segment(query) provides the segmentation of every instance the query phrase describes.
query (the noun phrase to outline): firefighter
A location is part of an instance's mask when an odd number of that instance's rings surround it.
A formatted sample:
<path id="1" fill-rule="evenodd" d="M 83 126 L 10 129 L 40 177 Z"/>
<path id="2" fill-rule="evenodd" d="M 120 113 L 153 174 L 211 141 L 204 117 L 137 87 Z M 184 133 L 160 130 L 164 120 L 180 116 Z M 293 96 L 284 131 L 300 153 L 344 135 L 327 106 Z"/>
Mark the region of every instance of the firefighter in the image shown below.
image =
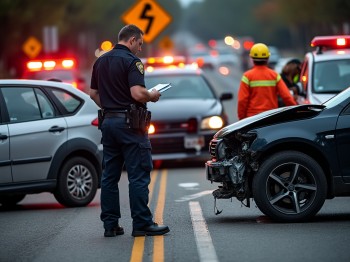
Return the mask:
<path id="1" fill-rule="evenodd" d="M 280 96 L 286 106 L 297 105 L 297 104 L 281 77 L 278 73 L 268 67 L 267 65 L 270 54 L 268 47 L 262 43 L 253 44 L 249 54 L 254 64 L 253 68 L 245 72 L 242 77 L 238 93 L 238 116 L 239 120 L 249 117 L 268 110 L 278 108 L 278 96 Z"/>

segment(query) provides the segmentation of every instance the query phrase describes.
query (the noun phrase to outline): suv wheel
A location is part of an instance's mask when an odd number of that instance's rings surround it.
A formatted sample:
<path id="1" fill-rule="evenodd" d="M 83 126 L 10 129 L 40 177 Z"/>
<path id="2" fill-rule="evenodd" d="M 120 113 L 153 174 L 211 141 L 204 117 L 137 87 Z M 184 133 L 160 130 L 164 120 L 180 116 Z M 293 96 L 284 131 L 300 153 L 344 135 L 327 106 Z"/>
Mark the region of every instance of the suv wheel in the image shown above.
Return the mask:
<path id="1" fill-rule="evenodd" d="M 26 195 L 24 194 L 8 194 L 4 195 L 1 195 L 0 198 L 0 204 L 1 204 L 6 207 L 11 207 L 16 205 L 16 204 L 24 199 Z"/>
<path id="2" fill-rule="evenodd" d="M 284 151 L 273 155 L 264 161 L 254 178 L 252 188 L 254 199 L 259 209 L 274 220 L 282 222 L 297 222 L 307 220 L 316 214 L 322 207 L 326 198 L 326 191 L 327 184 L 324 172 L 318 163 L 312 158 L 305 154 L 295 151 Z"/>
<path id="3" fill-rule="evenodd" d="M 70 207 L 75 207 L 86 206 L 92 201 L 95 196 L 97 190 L 98 184 L 98 178 L 96 170 L 91 162 L 86 159 L 82 157 L 73 157 L 65 162 L 62 167 L 59 174 L 57 187 L 54 193 L 54 195 L 58 202 L 65 206 Z"/>

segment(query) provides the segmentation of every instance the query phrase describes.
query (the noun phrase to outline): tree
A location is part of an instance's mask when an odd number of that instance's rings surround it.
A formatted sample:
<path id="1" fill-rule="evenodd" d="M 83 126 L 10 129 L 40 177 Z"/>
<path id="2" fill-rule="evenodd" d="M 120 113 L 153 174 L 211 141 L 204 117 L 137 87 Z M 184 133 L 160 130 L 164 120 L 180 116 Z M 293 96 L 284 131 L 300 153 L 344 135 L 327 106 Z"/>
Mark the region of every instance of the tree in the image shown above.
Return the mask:
<path id="1" fill-rule="evenodd" d="M 312 38 L 317 35 L 324 35 L 345 34 L 350 32 L 345 29 L 349 22 L 348 16 L 350 12 L 350 2 L 347 0 L 336 0 L 332 1 L 314 0 L 305 1 L 303 0 L 285 1 L 281 0 L 269 0 L 262 3 L 255 13 L 259 21 L 266 26 L 264 26 L 266 34 L 271 34 L 275 31 L 283 32 L 281 40 L 285 39 L 280 43 L 285 46 L 294 46 L 304 52 L 308 49 L 309 44 Z M 273 28 L 272 32 L 268 32 L 268 28 Z"/>
<path id="2" fill-rule="evenodd" d="M 19 77 L 25 59 L 28 59 L 22 50 L 23 43 L 31 36 L 35 37 L 41 42 L 43 42 L 43 28 L 46 26 L 55 26 L 58 30 L 60 54 L 73 54 L 79 57 L 79 61 L 87 66 L 95 59 L 94 52 L 102 41 L 106 40 L 110 40 L 115 43 L 117 40 L 117 34 L 122 26 L 121 15 L 133 5 L 129 1 L 115 0 L 111 1 L 107 0 L 53 0 L 49 1 L 41 0 L 2 0 L 0 3 L 0 21 L 1 31 L 4 36 L 0 44 L 0 77 Z M 173 17 L 178 17 L 181 10 L 179 2 L 171 0 L 162 0 L 161 5 L 172 14 Z M 165 30 L 164 34 L 170 33 L 176 29 L 176 20 L 174 19 L 172 25 Z M 16 68 L 16 74 L 9 74 L 9 68 Z"/>

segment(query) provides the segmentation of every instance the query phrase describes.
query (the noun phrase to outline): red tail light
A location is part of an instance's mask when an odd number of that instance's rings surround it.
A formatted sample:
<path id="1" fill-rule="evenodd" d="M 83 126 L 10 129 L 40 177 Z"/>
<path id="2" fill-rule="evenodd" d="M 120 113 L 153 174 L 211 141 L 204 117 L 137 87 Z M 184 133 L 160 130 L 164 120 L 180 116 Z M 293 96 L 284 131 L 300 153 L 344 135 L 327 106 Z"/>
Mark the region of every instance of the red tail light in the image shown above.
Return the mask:
<path id="1" fill-rule="evenodd" d="M 98 118 L 95 118 L 91 123 L 92 125 L 98 127 Z"/>

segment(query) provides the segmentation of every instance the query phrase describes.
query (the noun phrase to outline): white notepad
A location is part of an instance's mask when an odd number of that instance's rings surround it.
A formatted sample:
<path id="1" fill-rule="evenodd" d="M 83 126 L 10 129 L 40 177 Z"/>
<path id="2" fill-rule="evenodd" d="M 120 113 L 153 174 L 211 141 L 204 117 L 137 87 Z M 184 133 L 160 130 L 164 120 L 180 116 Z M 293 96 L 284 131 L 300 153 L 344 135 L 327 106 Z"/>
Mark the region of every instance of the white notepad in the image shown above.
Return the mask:
<path id="1" fill-rule="evenodd" d="M 162 93 L 163 92 L 167 90 L 172 87 L 170 83 L 165 83 L 167 84 L 158 84 L 155 86 L 147 90 L 150 92 L 154 89 L 155 89 Z"/>

